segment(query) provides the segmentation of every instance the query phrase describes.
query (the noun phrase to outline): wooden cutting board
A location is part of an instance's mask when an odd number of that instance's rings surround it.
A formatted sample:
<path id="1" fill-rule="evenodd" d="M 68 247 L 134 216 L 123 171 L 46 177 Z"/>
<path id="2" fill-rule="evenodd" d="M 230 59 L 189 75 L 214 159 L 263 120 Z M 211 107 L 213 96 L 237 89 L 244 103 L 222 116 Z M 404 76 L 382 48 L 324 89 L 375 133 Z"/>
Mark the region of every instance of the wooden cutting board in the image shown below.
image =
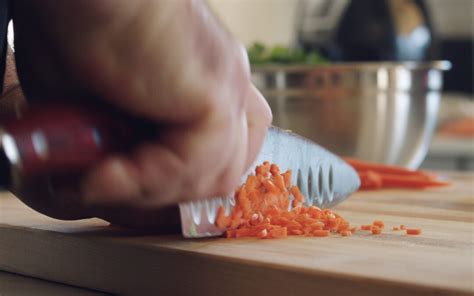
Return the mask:
<path id="1" fill-rule="evenodd" d="M 97 219 L 69 222 L 54 220 L 31 211 L 8 193 L 0 194 L 0 269 L 35 277 L 112 293 L 150 295 L 373 295 L 470 295 L 474 293 L 473 217 L 474 201 L 474 174 L 450 174 L 454 184 L 447 188 L 413 191 L 393 190 L 357 193 L 335 209 L 355 225 L 371 223 L 374 219 L 382 219 L 388 227 L 381 235 L 373 235 L 360 231 L 351 237 L 332 236 L 327 238 L 292 237 L 287 239 L 273 240 L 242 239 L 234 240 L 219 238 L 187 240 L 177 235 L 160 236 L 116 229 Z M 401 224 L 423 228 L 423 235 L 411 236 L 390 229 Z"/>

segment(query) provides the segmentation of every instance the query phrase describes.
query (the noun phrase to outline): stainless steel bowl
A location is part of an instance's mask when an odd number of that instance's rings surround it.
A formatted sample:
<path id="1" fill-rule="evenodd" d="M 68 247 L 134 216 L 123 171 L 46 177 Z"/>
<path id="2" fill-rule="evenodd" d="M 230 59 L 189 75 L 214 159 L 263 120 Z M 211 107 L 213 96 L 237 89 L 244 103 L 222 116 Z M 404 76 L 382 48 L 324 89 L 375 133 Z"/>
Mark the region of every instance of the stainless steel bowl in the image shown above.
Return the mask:
<path id="1" fill-rule="evenodd" d="M 274 125 L 300 133 L 337 154 L 383 163 L 399 165 L 415 169 L 420 165 L 426 155 L 436 124 L 442 86 L 442 71 L 450 69 L 451 65 L 448 61 L 434 61 L 425 63 L 406 62 L 402 63 L 352 63 L 330 64 L 322 66 L 289 66 L 273 65 L 257 66 L 252 68 L 252 80 L 269 102 L 274 115 Z"/>

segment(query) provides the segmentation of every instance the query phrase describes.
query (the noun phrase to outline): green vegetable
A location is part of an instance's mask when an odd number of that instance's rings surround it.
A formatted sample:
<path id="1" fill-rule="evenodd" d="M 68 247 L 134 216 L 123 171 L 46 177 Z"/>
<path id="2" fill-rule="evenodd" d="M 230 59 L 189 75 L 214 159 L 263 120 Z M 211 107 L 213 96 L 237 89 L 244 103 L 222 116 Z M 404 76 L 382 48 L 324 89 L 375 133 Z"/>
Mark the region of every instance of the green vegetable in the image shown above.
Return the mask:
<path id="1" fill-rule="evenodd" d="M 316 51 L 312 51 L 306 54 L 302 49 L 291 49 L 285 46 L 278 45 L 271 48 L 267 48 L 264 44 L 259 42 L 255 42 L 248 49 L 248 56 L 251 64 L 279 63 L 282 64 L 309 64 L 313 65 L 318 64 L 322 64 L 329 61 L 322 56 Z"/>
<path id="2" fill-rule="evenodd" d="M 255 64 L 264 63 L 268 61 L 267 57 L 265 55 L 266 50 L 265 46 L 262 43 L 256 42 L 247 50 L 248 52 L 248 56 L 251 64 Z"/>

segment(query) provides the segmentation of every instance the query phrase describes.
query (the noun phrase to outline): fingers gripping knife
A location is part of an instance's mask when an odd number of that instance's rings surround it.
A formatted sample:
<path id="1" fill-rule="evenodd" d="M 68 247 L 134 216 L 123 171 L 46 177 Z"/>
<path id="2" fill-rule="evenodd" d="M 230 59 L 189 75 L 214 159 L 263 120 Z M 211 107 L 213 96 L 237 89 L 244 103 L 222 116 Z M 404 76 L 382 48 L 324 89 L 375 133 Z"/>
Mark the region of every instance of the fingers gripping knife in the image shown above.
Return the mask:
<path id="1" fill-rule="evenodd" d="M 118 116 L 77 106 L 52 105 L 40 108 L 32 108 L 26 112 L 22 119 L 5 122 L 0 132 L 0 183 L 9 188 L 21 186 L 22 180 L 50 174 L 70 173 L 85 170 L 110 153 L 124 152 L 139 141 L 145 140 L 156 127 L 124 120 L 122 116 Z M 305 203 L 323 207 L 330 207 L 344 200 L 359 187 L 359 179 L 355 171 L 338 157 L 321 147 L 302 137 L 275 127 L 270 127 L 261 150 L 254 164 L 242 178 L 242 182 L 253 168 L 264 161 L 275 163 L 283 170 L 291 169 L 294 183 L 298 185 L 306 198 Z M 183 203 L 179 205 L 182 225 L 182 232 L 185 237 L 202 237 L 219 235 L 223 232 L 214 226 L 217 210 L 222 204 L 228 214 L 234 204 L 233 196 L 223 198 L 216 198 L 195 202 Z"/>

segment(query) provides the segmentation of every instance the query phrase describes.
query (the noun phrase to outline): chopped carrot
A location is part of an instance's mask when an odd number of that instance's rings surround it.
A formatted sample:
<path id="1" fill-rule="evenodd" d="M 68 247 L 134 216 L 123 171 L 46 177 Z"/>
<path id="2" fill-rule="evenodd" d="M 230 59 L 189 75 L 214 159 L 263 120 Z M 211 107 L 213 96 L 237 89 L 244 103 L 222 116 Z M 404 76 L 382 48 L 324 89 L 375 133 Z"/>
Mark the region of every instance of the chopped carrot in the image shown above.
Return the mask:
<path id="1" fill-rule="evenodd" d="M 342 236 L 352 236 L 353 233 L 351 231 L 347 230 L 343 231 L 341 233 Z"/>
<path id="2" fill-rule="evenodd" d="M 406 229 L 405 225 L 401 224 L 400 226 L 400 230 L 405 230 Z"/>
<path id="3" fill-rule="evenodd" d="M 344 236 L 352 236 L 358 228 L 353 226 L 340 215 L 329 209 L 323 209 L 313 206 L 307 206 L 303 205 L 305 198 L 297 186 L 291 184 L 291 170 L 281 173 L 277 165 L 265 162 L 255 168 L 255 174 L 248 177 L 246 181 L 235 193 L 235 204 L 230 214 L 226 215 L 223 206 L 219 207 L 216 216 L 215 225 L 219 228 L 225 230 L 225 237 L 230 238 L 254 237 L 263 239 L 272 238 L 283 238 L 289 235 L 316 237 L 325 237 L 335 233 Z M 369 225 L 362 225 L 360 229 L 370 231 L 374 234 L 380 234 L 385 225 L 383 221 L 375 220 Z M 410 229 L 407 233 L 419 234 L 422 230 Z M 294 197 L 290 206 L 290 196 Z M 403 224 L 399 228 L 404 229 Z"/>
<path id="4" fill-rule="evenodd" d="M 384 222 L 379 220 L 374 220 L 376 221 L 373 221 L 372 225 L 378 226 L 379 228 L 383 229 L 385 225 L 384 226 Z"/>
<path id="5" fill-rule="evenodd" d="M 293 201 L 292 206 L 295 208 L 302 205 L 303 201 L 304 201 L 304 197 L 301 193 L 298 187 L 296 186 L 292 186 L 290 189 L 291 193 L 292 193 L 294 198 Z"/>
<path id="6" fill-rule="evenodd" d="M 265 229 L 263 229 L 263 230 L 259 232 L 257 236 L 260 238 L 266 238 L 268 235 L 268 231 Z"/>
<path id="7" fill-rule="evenodd" d="M 291 177 L 292 175 L 291 170 L 289 170 L 284 173 L 283 174 L 284 181 L 286 189 L 287 187 L 288 189 L 291 185 Z"/>
<path id="8" fill-rule="evenodd" d="M 318 237 L 322 237 L 329 236 L 329 230 L 315 230 L 311 233 L 315 236 Z"/>
<path id="9" fill-rule="evenodd" d="M 216 226 L 221 229 L 224 229 L 228 227 L 230 223 L 230 218 L 226 216 L 225 217 L 224 207 L 222 206 L 221 205 L 218 209 L 216 217 Z"/>
<path id="10" fill-rule="evenodd" d="M 287 236 L 287 228 L 285 227 L 282 227 L 278 228 L 274 228 L 270 230 L 268 235 L 269 235 L 270 238 L 282 238 Z"/>
<path id="11" fill-rule="evenodd" d="M 294 235 L 302 235 L 303 233 L 303 231 L 298 229 L 291 229 L 290 231 L 289 229 L 289 234 Z"/>
<path id="12" fill-rule="evenodd" d="M 406 230 L 406 234 L 411 235 L 417 235 L 421 234 L 421 229 L 415 228 L 407 228 Z"/>
<path id="13" fill-rule="evenodd" d="M 372 226 L 371 230 L 372 234 L 377 235 L 375 234 L 380 234 L 382 230 L 381 229 L 380 227 L 376 226 Z"/>
<path id="14" fill-rule="evenodd" d="M 278 194 L 280 191 L 271 180 L 265 180 L 264 179 L 263 184 L 265 188 L 268 192 Z"/>
<path id="15" fill-rule="evenodd" d="M 234 238 L 235 236 L 235 234 L 236 230 L 227 230 L 226 233 L 226 237 L 229 238 Z"/>
<path id="16" fill-rule="evenodd" d="M 258 166 L 257 165 L 256 171 L 256 175 L 259 176 L 267 176 L 270 170 L 270 166 L 269 162 L 265 161 L 262 165 Z"/>
<path id="17" fill-rule="evenodd" d="M 282 175 L 278 174 L 273 176 L 274 178 L 275 184 L 276 186 L 279 190 L 279 192 L 284 192 L 286 191 L 286 187 L 285 183 L 284 178 Z"/>
<path id="18" fill-rule="evenodd" d="M 271 164 L 270 167 L 270 171 L 273 177 L 278 176 L 280 176 L 280 171 L 279 167 L 275 164 Z"/>

